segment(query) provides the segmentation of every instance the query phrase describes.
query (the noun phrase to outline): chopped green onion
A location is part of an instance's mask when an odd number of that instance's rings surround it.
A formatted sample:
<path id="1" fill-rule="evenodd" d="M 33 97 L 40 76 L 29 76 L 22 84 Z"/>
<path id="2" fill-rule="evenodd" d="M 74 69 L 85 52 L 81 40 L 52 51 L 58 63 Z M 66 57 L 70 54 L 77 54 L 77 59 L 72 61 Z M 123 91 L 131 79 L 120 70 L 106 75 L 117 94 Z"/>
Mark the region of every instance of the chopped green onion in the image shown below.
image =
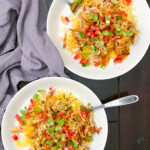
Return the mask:
<path id="1" fill-rule="evenodd" d="M 90 63 L 86 64 L 87 63 L 82 63 L 82 67 L 86 67 L 90 66 Z"/>
<path id="2" fill-rule="evenodd" d="M 97 35 L 97 38 L 100 39 L 100 35 Z"/>
<path id="3" fill-rule="evenodd" d="M 106 24 L 110 24 L 111 15 L 110 17 L 110 15 L 105 17 L 106 23 Z"/>
<path id="4" fill-rule="evenodd" d="M 98 45 L 100 46 L 100 47 L 104 45 L 104 41 L 102 40 L 101 39 Z"/>
<path id="5" fill-rule="evenodd" d="M 124 30 L 126 31 L 122 31 L 122 34 L 126 37 L 132 36 L 133 34 L 134 33 L 129 30 Z"/>
<path id="6" fill-rule="evenodd" d="M 80 121 L 81 120 L 80 117 L 75 117 L 75 121 Z"/>
<path id="7" fill-rule="evenodd" d="M 90 14 L 88 18 L 89 20 L 93 20 L 94 16 L 93 12 L 92 14 Z"/>
<path id="8" fill-rule="evenodd" d="M 52 142 L 54 141 L 48 140 L 50 141 L 46 141 L 46 144 L 50 146 L 51 147 L 52 147 L 54 143 Z"/>
<path id="9" fill-rule="evenodd" d="M 56 147 L 58 148 L 62 146 L 60 142 L 57 142 Z"/>
<path id="10" fill-rule="evenodd" d="M 24 114 L 21 118 L 21 121 L 25 122 L 23 123 L 26 124 L 26 116 Z"/>
<path id="11" fill-rule="evenodd" d="M 120 23 L 114 23 L 113 25 L 116 31 L 120 31 Z"/>
<path id="12" fill-rule="evenodd" d="M 105 65 L 104 67 L 101 63 L 100 68 L 105 69 Z"/>
<path id="13" fill-rule="evenodd" d="M 50 126 L 54 125 L 54 121 L 52 117 L 48 119 L 48 124 L 49 122 Z"/>
<path id="14" fill-rule="evenodd" d="M 63 118 L 62 120 L 60 120 L 58 125 L 61 127 L 63 126 L 65 122 Z"/>
<path id="15" fill-rule="evenodd" d="M 35 107 L 34 106 L 33 111 L 37 113 L 41 113 L 42 111 L 43 110 L 39 107 Z"/>
<path id="16" fill-rule="evenodd" d="M 94 45 L 91 45 L 91 49 L 93 53 L 95 53 L 95 49 L 96 49 Z"/>
<path id="17" fill-rule="evenodd" d="M 115 5 L 119 4 L 119 1 L 115 0 L 111 0 L 111 2 Z"/>
<path id="18" fill-rule="evenodd" d="M 80 0 L 73 0 L 73 3 L 78 3 L 80 4 L 84 1 Z"/>
<path id="19" fill-rule="evenodd" d="M 109 31 L 106 30 L 101 33 L 106 36 L 110 35 Z"/>
<path id="20" fill-rule="evenodd" d="M 93 141 L 93 137 L 91 136 L 89 136 L 85 138 L 87 139 L 87 140 L 91 142 Z"/>
<path id="21" fill-rule="evenodd" d="M 83 53 L 82 55 L 84 59 L 89 60 L 89 56 L 87 54 Z"/>
<path id="22" fill-rule="evenodd" d="M 70 140 L 69 142 L 68 140 L 66 144 L 69 146 L 74 146 L 74 142 L 73 142 Z"/>
<path id="23" fill-rule="evenodd" d="M 72 106 L 68 106 L 67 109 L 67 110 L 71 110 L 72 108 Z"/>
<path id="24" fill-rule="evenodd" d="M 85 38 L 85 36 L 83 32 L 79 32 L 80 36 L 83 38 Z"/>
<path id="25" fill-rule="evenodd" d="M 55 121 L 56 121 L 57 124 L 58 122 L 58 125 L 61 119 L 60 117 L 57 117 Z"/>
<path id="26" fill-rule="evenodd" d="M 23 115 L 25 115 L 27 111 L 28 110 L 20 110 L 20 113 Z"/>
<path id="27" fill-rule="evenodd" d="M 93 44 L 96 40 L 97 39 L 92 39 Z"/>
<path id="28" fill-rule="evenodd" d="M 93 21 L 96 22 L 98 21 L 98 14 L 94 14 Z"/>
<path id="29" fill-rule="evenodd" d="M 44 104 L 44 101 L 41 101 L 42 104 Z"/>
<path id="30" fill-rule="evenodd" d="M 62 134 L 61 140 L 64 142 L 65 140 L 66 142 L 65 134 Z"/>
<path id="31" fill-rule="evenodd" d="M 86 104 L 89 106 L 91 106 L 91 103 Z"/>
<path id="32" fill-rule="evenodd" d="M 118 20 L 122 20 L 122 16 L 118 16 L 117 19 Z"/>
<path id="33" fill-rule="evenodd" d="M 51 127 L 47 128 L 47 133 L 53 133 L 55 131 L 55 127 Z"/>
<path id="34" fill-rule="evenodd" d="M 46 140 L 46 138 L 44 136 L 41 141 L 42 146 Z"/>
<path id="35" fill-rule="evenodd" d="M 41 93 L 46 93 L 46 90 L 44 89 L 40 90 L 38 90 L 39 93 L 43 92 Z"/>
<path id="36" fill-rule="evenodd" d="M 34 94 L 33 96 L 33 100 L 36 102 L 39 102 L 39 95 L 38 94 Z"/>

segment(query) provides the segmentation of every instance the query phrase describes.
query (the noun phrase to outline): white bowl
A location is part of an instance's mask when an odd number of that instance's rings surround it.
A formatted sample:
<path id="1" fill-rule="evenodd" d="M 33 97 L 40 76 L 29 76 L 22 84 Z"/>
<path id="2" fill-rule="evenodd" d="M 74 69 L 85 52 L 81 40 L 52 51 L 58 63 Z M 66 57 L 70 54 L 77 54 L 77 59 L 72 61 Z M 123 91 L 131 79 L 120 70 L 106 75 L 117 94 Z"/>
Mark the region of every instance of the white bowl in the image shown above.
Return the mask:
<path id="1" fill-rule="evenodd" d="M 53 42 L 59 51 L 61 55 L 64 62 L 66 68 L 67 68 L 74 73 L 83 77 L 91 79 L 100 79 L 100 80 L 113 78 L 124 74 L 129 71 L 138 64 L 145 54 L 148 48 L 150 41 L 150 10 L 146 0 L 133 0 L 133 4 L 135 5 L 136 9 L 133 13 L 137 16 L 138 22 L 138 23 L 137 27 L 140 32 L 138 36 L 136 39 L 135 44 L 131 46 L 131 52 L 130 54 L 125 61 L 120 64 L 118 64 L 114 65 L 112 59 L 108 66 L 105 70 L 103 70 L 98 67 L 89 67 L 85 68 L 81 66 L 78 62 L 74 60 L 70 53 L 65 49 L 63 49 L 63 45 L 61 40 L 60 39 L 60 33 L 61 35 L 60 29 L 62 28 L 62 24 L 60 20 L 60 16 L 64 15 L 68 15 L 71 14 L 69 6 L 62 1 L 64 0 L 53 0 L 52 4 L 50 8 L 47 20 L 47 32 L 50 38 Z"/>
<path id="2" fill-rule="evenodd" d="M 23 148 L 23 149 L 16 147 L 12 138 L 12 134 L 10 133 L 10 129 L 18 124 L 15 118 L 15 115 L 18 114 L 20 109 L 23 108 L 29 104 L 30 100 L 30 99 L 35 92 L 40 89 L 49 89 L 49 87 L 53 87 L 57 89 L 61 89 L 66 90 L 72 92 L 75 96 L 79 98 L 84 105 L 86 105 L 90 102 L 92 106 L 96 106 L 101 104 L 100 100 L 98 98 L 90 89 L 83 85 L 75 81 L 70 79 L 53 77 L 45 78 L 32 82 L 23 88 L 14 96 L 9 104 L 6 109 L 2 122 L 2 139 L 5 150 L 27 150 L 30 148 Z M 90 145 L 90 149 L 93 150 L 103 150 L 105 146 L 107 138 L 108 130 L 108 124 L 106 115 L 104 109 L 102 109 L 94 112 L 94 120 L 95 120 L 98 127 L 102 127 L 103 128 L 99 135 L 97 134 L 94 135 L 94 140 Z"/>

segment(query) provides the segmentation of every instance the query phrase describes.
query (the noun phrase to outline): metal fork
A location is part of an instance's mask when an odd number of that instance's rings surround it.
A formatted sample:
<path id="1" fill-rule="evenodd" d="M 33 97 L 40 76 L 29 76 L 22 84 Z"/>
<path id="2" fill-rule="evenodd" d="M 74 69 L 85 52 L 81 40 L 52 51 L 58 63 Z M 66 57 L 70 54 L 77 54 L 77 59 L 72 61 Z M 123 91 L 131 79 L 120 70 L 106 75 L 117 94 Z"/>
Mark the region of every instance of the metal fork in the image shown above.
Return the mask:
<path id="1" fill-rule="evenodd" d="M 122 106 L 135 103 L 138 102 L 139 98 L 137 95 L 132 95 L 124 97 L 123 97 L 115 100 L 101 105 L 91 108 L 93 111 L 104 108 L 108 108 L 113 107 Z"/>

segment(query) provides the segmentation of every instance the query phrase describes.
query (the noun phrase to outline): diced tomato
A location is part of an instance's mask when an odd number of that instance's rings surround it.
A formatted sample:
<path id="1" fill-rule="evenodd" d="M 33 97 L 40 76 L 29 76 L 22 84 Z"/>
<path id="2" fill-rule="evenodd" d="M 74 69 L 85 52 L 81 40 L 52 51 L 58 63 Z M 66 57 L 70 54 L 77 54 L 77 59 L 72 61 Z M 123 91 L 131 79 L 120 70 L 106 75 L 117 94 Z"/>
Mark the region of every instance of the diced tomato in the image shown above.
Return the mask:
<path id="1" fill-rule="evenodd" d="M 45 130 L 44 128 L 43 133 L 46 134 L 46 129 Z"/>
<path id="2" fill-rule="evenodd" d="M 113 61 L 116 63 L 121 63 L 122 62 L 122 58 L 117 58 Z"/>
<path id="3" fill-rule="evenodd" d="M 47 134 L 46 136 L 46 140 L 51 140 L 51 139 L 50 135 Z"/>
<path id="4" fill-rule="evenodd" d="M 55 115 L 52 116 L 54 120 L 58 117 Z"/>
<path id="5" fill-rule="evenodd" d="M 106 60 L 103 60 L 103 66 L 105 66 L 106 67 L 108 63 Z"/>
<path id="6" fill-rule="evenodd" d="M 76 60 L 80 58 L 82 58 L 81 54 L 76 54 L 74 57 L 75 61 Z"/>
<path id="7" fill-rule="evenodd" d="M 48 118 L 44 111 L 41 113 L 41 117 L 43 120 L 47 120 Z"/>
<path id="8" fill-rule="evenodd" d="M 123 15 L 126 17 L 129 15 L 124 11 L 123 10 Z"/>
<path id="9" fill-rule="evenodd" d="M 71 110 L 68 111 L 70 115 L 71 114 L 73 113 L 73 112 L 72 108 Z"/>
<path id="10" fill-rule="evenodd" d="M 48 147 L 44 150 L 52 150 L 50 149 L 52 148 Z"/>
<path id="11" fill-rule="evenodd" d="M 112 25 L 110 25 L 110 28 L 113 32 L 114 30 L 114 26 Z"/>
<path id="12" fill-rule="evenodd" d="M 81 116 L 85 119 L 86 119 L 86 112 L 84 111 L 85 112 L 81 112 Z"/>
<path id="13" fill-rule="evenodd" d="M 66 139 L 70 139 L 72 135 L 71 132 L 66 132 Z"/>
<path id="14" fill-rule="evenodd" d="M 37 113 L 34 114 L 36 115 L 34 116 L 39 117 L 39 114 Z"/>
<path id="15" fill-rule="evenodd" d="M 53 90 L 53 87 L 50 87 L 49 89 L 50 91 Z"/>
<path id="16" fill-rule="evenodd" d="M 95 61 L 93 62 L 95 67 L 97 67 L 101 64 L 100 63 Z"/>
<path id="17" fill-rule="evenodd" d="M 19 121 L 19 124 L 22 126 L 24 126 L 24 122 L 23 121 Z"/>
<path id="18" fill-rule="evenodd" d="M 83 33 L 86 35 L 88 33 L 89 27 L 87 26 L 83 29 Z"/>
<path id="19" fill-rule="evenodd" d="M 69 130 L 68 129 L 69 127 L 66 123 L 65 125 L 65 129 Z"/>
<path id="20" fill-rule="evenodd" d="M 73 150 L 73 146 L 68 146 L 68 150 Z"/>
<path id="21" fill-rule="evenodd" d="M 16 118 L 19 123 L 21 119 L 21 118 L 18 114 L 14 117 Z"/>
<path id="22" fill-rule="evenodd" d="M 99 16 L 99 19 L 102 23 L 103 21 L 103 17 L 101 16 Z"/>
<path id="23" fill-rule="evenodd" d="M 12 137 L 16 142 L 18 140 L 18 136 L 17 135 L 13 135 Z"/>
<path id="24" fill-rule="evenodd" d="M 112 11 L 110 10 L 106 13 L 110 15 L 112 14 Z"/>
<path id="25" fill-rule="evenodd" d="M 122 11 L 119 9 L 120 8 L 116 9 L 116 11 L 114 12 L 119 13 Z"/>
<path id="26" fill-rule="evenodd" d="M 71 117 L 70 113 L 69 115 L 68 113 L 66 116 L 65 114 L 65 119 L 67 119 Z"/>
<path id="27" fill-rule="evenodd" d="M 33 104 L 34 103 L 33 99 L 30 99 L 30 103 Z"/>
<path id="28" fill-rule="evenodd" d="M 100 27 L 98 26 L 92 26 L 91 31 L 89 32 L 98 31 L 100 30 Z"/>
<path id="29" fill-rule="evenodd" d="M 57 117 L 62 117 L 64 114 L 61 112 L 60 111 L 57 115 Z"/>
<path id="30" fill-rule="evenodd" d="M 30 114 L 28 112 L 25 117 L 27 118 L 25 119 L 29 119 L 30 118 Z"/>
<path id="31" fill-rule="evenodd" d="M 96 37 L 95 33 L 92 33 L 91 38 L 95 38 Z"/>
<path id="32" fill-rule="evenodd" d="M 68 17 L 65 17 L 65 19 L 69 24 L 70 21 Z"/>
<path id="33" fill-rule="evenodd" d="M 116 22 L 116 18 L 112 18 L 111 21 L 112 25 L 114 22 L 115 20 Z"/>
<path id="34" fill-rule="evenodd" d="M 95 34 L 96 36 L 100 34 L 100 31 L 95 31 Z"/>
<path id="35" fill-rule="evenodd" d="M 32 108 L 32 104 L 30 104 L 28 108 L 28 110 L 31 110 Z"/>
<path id="36" fill-rule="evenodd" d="M 58 133 L 61 134 L 65 132 L 64 130 L 59 130 Z"/>
<path id="37" fill-rule="evenodd" d="M 129 6 L 132 1 L 133 0 L 125 0 L 125 5 Z"/>
<path id="38" fill-rule="evenodd" d="M 71 136 L 75 136 L 77 134 L 73 131 L 71 134 Z"/>
<path id="39" fill-rule="evenodd" d="M 81 60 L 79 63 L 82 64 L 83 63 L 88 64 L 90 62 L 88 60 L 82 59 Z"/>
<path id="40" fill-rule="evenodd" d="M 104 36 L 103 41 L 104 39 L 104 43 L 108 43 L 108 36 Z"/>

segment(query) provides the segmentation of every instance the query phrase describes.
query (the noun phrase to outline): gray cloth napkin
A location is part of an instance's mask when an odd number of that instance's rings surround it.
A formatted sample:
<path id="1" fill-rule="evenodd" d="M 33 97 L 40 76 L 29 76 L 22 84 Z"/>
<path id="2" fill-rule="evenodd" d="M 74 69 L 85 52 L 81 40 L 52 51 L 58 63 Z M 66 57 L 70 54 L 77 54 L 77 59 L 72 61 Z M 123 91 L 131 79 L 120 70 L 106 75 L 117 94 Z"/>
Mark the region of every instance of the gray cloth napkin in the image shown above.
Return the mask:
<path id="1" fill-rule="evenodd" d="M 46 33 L 46 29 L 47 9 L 45 2 L 45 0 L 0 0 L 0 124 L 6 107 L 12 97 L 17 91 L 17 86 L 20 81 L 26 81 L 28 82 L 40 78 L 48 76 L 60 76 L 67 77 L 64 71 L 64 65 L 62 60 L 57 50 L 53 44 L 50 40 Z M 18 42 L 16 45 L 16 38 Z"/>

